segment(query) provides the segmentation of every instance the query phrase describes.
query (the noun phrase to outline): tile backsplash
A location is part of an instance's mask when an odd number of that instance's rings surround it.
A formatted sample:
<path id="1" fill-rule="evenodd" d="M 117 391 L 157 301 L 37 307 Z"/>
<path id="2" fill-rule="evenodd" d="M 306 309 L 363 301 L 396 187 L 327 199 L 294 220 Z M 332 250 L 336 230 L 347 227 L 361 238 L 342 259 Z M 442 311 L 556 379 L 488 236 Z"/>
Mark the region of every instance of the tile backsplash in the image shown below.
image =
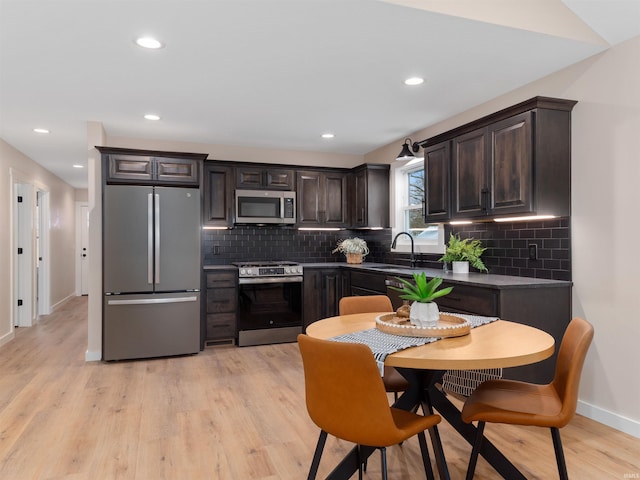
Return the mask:
<path id="1" fill-rule="evenodd" d="M 271 261 L 286 260 L 304 263 L 345 262 L 345 256 L 339 253 L 331 253 L 339 240 L 355 236 L 365 239 L 371 251 L 365 261 L 391 263 L 409 266 L 409 254 L 391 254 L 389 250 L 392 238 L 391 230 L 302 231 L 289 227 L 267 226 L 238 226 L 230 230 L 204 230 L 203 237 L 204 265 L 217 265 L 240 261 Z M 445 226 L 446 239 L 451 232 L 460 234 L 461 238 L 472 237 L 481 240 L 486 248 L 483 259 L 490 273 L 561 280 L 571 280 L 570 219 L 565 218 L 545 221 L 502 223 L 489 222 L 460 226 Z M 438 255 L 417 255 L 419 266 L 430 268 L 442 268 Z M 529 260 L 529 244 L 537 244 L 538 260 Z"/>

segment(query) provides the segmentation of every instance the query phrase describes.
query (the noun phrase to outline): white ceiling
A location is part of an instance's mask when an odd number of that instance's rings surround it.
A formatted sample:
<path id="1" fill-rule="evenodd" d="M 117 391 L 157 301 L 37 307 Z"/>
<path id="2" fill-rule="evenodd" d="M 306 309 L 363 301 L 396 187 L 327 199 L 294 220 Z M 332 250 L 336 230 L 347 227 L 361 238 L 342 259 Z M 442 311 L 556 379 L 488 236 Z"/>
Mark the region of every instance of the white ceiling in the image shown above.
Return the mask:
<path id="1" fill-rule="evenodd" d="M 363 154 L 397 140 L 399 150 L 404 136 L 598 53 L 640 33 L 640 0 L 459 0 L 450 2 L 417 0 L 0 0 L 0 137 L 78 189 L 87 187 L 86 170 L 72 169 L 72 164 L 87 164 L 86 121 L 102 122 L 107 135 L 114 136 L 312 151 Z M 143 50 L 134 44 L 135 37 L 146 34 L 154 35 L 167 45 L 159 51 Z M 421 87 L 403 86 L 406 76 L 421 75 L 427 80 Z M 157 113 L 163 120 L 154 123 L 142 118 L 145 113 Z M 49 135 L 32 133 L 35 126 L 50 129 Z M 324 132 L 336 133 L 330 141 L 319 137 Z"/>

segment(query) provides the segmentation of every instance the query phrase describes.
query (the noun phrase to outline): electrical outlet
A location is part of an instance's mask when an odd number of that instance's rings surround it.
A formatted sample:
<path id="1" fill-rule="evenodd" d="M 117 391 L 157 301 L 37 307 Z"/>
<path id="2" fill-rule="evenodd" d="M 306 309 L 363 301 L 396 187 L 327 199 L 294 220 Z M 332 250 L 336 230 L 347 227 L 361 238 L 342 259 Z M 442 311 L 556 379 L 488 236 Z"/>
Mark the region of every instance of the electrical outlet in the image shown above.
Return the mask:
<path id="1" fill-rule="evenodd" d="M 220 246 L 218 245 L 214 245 L 213 250 L 213 254 L 216 255 L 220 255 Z"/>
<path id="2" fill-rule="evenodd" d="M 537 260 L 537 244 L 530 244 L 528 245 L 529 255 L 529 260 Z"/>

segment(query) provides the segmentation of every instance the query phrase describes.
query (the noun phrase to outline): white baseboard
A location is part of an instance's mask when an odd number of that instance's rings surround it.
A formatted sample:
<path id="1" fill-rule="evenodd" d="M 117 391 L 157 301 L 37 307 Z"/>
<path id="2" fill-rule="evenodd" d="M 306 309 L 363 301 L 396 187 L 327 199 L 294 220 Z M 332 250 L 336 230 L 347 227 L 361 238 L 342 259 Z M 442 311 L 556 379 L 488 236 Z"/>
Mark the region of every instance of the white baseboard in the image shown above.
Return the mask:
<path id="1" fill-rule="evenodd" d="M 13 329 L 12 330 L 12 331 L 1 337 L 0 338 L 0 346 L 4 345 L 8 343 L 15 338 L 15 333 Z"/>
<path id="2" fill-rule="evenodd" d="M 606 425 L 633 436 L 640 439 L 640 422 L 636 420 L 628 418 L 582 401 L 578 401 L 576 412 L 598 422 Z"/>
<path id="3" fill-rule="evenodd" d="M 56 303 L 53 305 L 51 305 L 50 314 L 52 313 L 63 304 L 72 298 L 76 297 L 75 292 L 74 292 Z"/>
<path id="4" fill-rule="evenodd" d="M 88 349 L 85 353 L 85 361 L 88 362 L 99 361 L 102 359 L 102 355 L 101 351 L 90 351 Z"/>

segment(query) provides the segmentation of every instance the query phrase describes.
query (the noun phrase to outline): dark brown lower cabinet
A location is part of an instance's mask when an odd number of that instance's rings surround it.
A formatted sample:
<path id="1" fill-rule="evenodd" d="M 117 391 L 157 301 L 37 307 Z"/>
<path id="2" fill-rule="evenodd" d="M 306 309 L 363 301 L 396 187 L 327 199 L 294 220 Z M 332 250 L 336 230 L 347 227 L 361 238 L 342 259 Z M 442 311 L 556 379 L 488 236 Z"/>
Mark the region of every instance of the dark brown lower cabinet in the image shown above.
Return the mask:
<path id="1" fill-rule="evenodd" d="M 503 377 L 537 383 L 549 383 L 553 378 L 557 353 L 560 344 L 571 317 L 571 283 L 564 282 L 547 286 L 538 284 L 533 281 L 531 285 L 505 286 L 481 286 L 444 281 L 441 288 L 452 286 L 453 290 L 450 294 L 437 300 L 440 310 L 444 312 L 457 313 L 494 317 L 527 325 L 543 330 L 553 336 L 556 346 L 556 352 L 551 358 L 535 364 L 504 369 Z M 351 295 L 362 295 L 379 294 L 386 278 L 395 281 L 395 277 L 373 272 L 350 271 L 344 273 L 349 275 L 350 281 L 346 289 Z M 389 289 L 385 292 L 392 300 L 393 307 L 397 309 L 402 303 L 397 292 Z"/>
<path id="2" fill-rule="evenodd" d="M 320 319 L 338 315 L 338 306 L 339 300 L 342 296 L 342 284 L 343 280 L 342 273 L 340 268 L 313 268 L 305 267 L 303 281 L 303 331 L 310 324 Z"/>
<path id="3" fill-rule="evenodd" d="M 237 337 L 237 303 L 238 299 L 237 284 L 237 268 L 225 270 L 205 271 L 206 287 L 206 297 L 203 327 L 204 331 L 204 346 L 211 344 L 234 342 Z"/>

